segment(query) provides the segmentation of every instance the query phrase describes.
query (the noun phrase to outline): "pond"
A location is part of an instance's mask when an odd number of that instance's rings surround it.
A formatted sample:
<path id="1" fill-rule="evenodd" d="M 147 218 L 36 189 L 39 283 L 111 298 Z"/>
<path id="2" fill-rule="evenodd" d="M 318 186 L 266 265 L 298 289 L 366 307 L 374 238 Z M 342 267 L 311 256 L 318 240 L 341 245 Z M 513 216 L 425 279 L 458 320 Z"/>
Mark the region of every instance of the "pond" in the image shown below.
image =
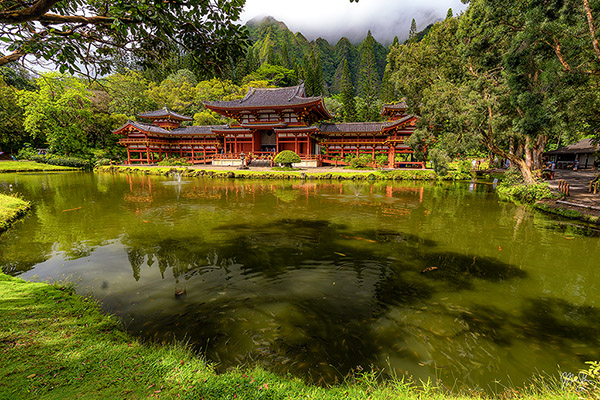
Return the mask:
<path id="1" fill-rule="evenodd" d="M 8 184 L 36 204 L 32 214 L 0 238 L 0 266 L 4 272 L 30 280 L 72 280 L 79 293 L 99 298 L 105 310 L 121 317 L 129 332 L 158 342 L 188 341 L 223 371 L 236 366 L 259 364 L 277 373 L 290 373 L 319 384 L 336 383 L 352 370 L 375 368 L 421 379 L 439 379 L 449 387 L 471 386 L 495 391 L 505 384 L 521 385 L 536 373 L 558 374 L 558 369 L 575 372 L 589 360 L 600 360 L 600 231 L 568 221 L 556 221 L 536 211 L 499 201 L 490 183 L 389 183 L 310 181 L 255 181 L 195 179 L 84 173 L 0 174 L 0 192 L 9 192 Z"/>

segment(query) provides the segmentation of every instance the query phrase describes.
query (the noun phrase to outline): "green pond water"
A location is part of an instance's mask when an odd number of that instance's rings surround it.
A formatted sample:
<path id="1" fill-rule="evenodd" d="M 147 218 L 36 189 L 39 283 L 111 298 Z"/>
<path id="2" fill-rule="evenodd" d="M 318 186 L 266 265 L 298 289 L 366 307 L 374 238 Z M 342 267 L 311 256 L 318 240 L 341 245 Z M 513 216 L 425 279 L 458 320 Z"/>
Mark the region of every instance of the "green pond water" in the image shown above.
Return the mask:
<path id="1" fill-rule="evenodd" d="M 158 342 L 188 341 L 218 365 L 219 370 L 257 363 L 277 373 L 291 373 L 317 383 L 336 383 L 352 370 L 373 368 L 412 375 L 416 379 L 440 379 L 447 387 L 468 385 L 494 391 L 507 384 L 520 385 L 536 373 L 576 372 L 589 360 L 600 360 L 600 232 L 569 221 L 557 221 L 541 213 L 498 200 L 491 184 L 327 182 L 213 180 L 84 173 L 0 174 L 0 192 L 9 193 L 9 186 L 36 204 L 30 216 L 0 237 L 0 266 L 4 272 L 30 280 L 72 280 L 80 294 L 92 295 L 102 302 L 104 309 L 121 317 L 130 332 Z"/>

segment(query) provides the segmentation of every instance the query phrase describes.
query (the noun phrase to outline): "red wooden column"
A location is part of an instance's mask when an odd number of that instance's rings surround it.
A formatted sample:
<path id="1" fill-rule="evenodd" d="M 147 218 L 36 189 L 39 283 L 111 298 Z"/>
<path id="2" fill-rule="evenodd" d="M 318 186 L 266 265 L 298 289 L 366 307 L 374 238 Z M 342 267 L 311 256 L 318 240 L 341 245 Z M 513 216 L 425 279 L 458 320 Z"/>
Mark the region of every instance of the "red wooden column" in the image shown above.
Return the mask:
<path id="1" fill-rule="evenodd" d="M 129 145 L 127 145 L 127 164 L 130 165 L 131 165 L 131 157 Z"/>
<path id="2" fill-rule="evenodd" d="M 390 168 L 394 168 L 395 164 L 395 144 L 394 146 L 389 148 L 388 151 L 388 167 Z"/>

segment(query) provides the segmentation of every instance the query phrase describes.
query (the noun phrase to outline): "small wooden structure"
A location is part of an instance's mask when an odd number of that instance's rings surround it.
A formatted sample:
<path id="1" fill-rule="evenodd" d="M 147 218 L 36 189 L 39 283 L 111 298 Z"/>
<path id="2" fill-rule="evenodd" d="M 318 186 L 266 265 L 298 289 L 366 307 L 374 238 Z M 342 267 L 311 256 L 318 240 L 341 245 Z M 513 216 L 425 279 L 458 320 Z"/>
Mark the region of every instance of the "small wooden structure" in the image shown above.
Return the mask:
<path id="1" fill-rule="evenodd" d="M 548 157 L 550 161 L 555 161 L 557 168 L 572 168 L 574 162 L 577 160 L 579 169 L 593 168 L 600 160 L 596 154 L 600 151 L 600 146 L 596 144 L 589 137 L 576 143 L 558 149 L 553 151 L 545 152 L 544 156 Z"/>

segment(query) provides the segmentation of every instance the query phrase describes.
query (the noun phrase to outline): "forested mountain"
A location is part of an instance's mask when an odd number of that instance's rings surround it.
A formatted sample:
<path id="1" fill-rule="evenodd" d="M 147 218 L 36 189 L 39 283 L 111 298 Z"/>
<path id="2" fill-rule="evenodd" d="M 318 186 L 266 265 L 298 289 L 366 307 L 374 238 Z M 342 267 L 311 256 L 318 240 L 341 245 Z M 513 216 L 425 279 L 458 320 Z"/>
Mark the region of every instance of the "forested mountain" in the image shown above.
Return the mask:
<path id="1" fill-rule="evenodd" d="M 360 58 L 364 48 L 364 42 L 357 44 L 353 44 L 346 38 L 342 38 L 333 46 L 324 39 L 320 38 L 310 42 L 300 33 L 295 34 L 282 22 L 270 17 L 248 21 L 246 25 L 250 34 L 250 38 L 253 44 L 252 48 L 260 59 L 261 63 L 274 63 L 288 68 L 295 69 L 296 64 L 302 64 L 305 57 L 309 57 L 313 49 L 320 57 L 324 80 L 331 94 L 340 93 L 340 83 L 344 61 L 348 61 L 352 81 L 355 87 L 359 86 Z M 385 70 L 388 48 L 374 40 L 374 54 L 379 81 L 381 82 Z"/>

